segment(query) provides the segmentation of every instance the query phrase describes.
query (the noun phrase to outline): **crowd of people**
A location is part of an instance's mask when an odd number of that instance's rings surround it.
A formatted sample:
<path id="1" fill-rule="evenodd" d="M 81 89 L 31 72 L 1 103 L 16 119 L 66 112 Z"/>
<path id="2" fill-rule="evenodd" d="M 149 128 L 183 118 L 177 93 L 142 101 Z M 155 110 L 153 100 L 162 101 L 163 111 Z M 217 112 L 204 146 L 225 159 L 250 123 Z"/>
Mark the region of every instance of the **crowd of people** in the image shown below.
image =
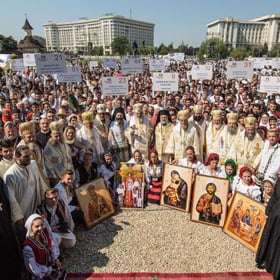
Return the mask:
<path id="1" fill-rule="evenodd" d="M 83 223 L 83 217 L 75 195 L 76 188 L 98 178 L 103 178 L 117 208 L 118 171 L 121 162 L 144 165 L 146 185 L 146 199 L 152 203 L 159 203 L 164 164 L 168 163 L 193 168 L 197 174 L 226 178 L 230 181 L 229 199 L 238 191 L 267 206 L 274 192 L 280 169 L 279 121 L 280 115 L 280 93 L 270 94 L 258 91 L 260 75 L 278 75 L 277 70 L 269 68 L 260 71 L 256 70 L 252 80 L 228 80 L 225 75 L 225 61 L 210 61 L 214 70 L 213 80 L 193 81 L 188 73 L 191 65 L 198 62 L 194 59 L 181 62 L 172 62 L 166 71 L 179 73 L 179 90 L 175 92 L 152 92 L 152 75 L 148 70 L 129 76 L 129 91 L 127 96 L 114 96 L 106 97 L 102 96 L 101 77 L 121 75 L 121 69 L 110 69 L 100 65 L 91 69 L 88 64 L 78 60 L 82 71 L 82 83 L 58 84 L 52 75 L 38 75 L 35 69 L 27 68 L 22 74 L 11 71 L 2 71 L 0 81 L 0 111 L 1 115 L 0 128 L 0 149 L 1 153 L 0 170 L 1 183 L 0 192 L 0 240 L 3 258 L 2 265 L 12 277 L 8 279 L 20 279 L 25 269 L 32 279 L 63 279 L 66 275 L 61 260 L 60 249 L 66 250 L 76 245 L 74 230 L 75 224 Z"/>

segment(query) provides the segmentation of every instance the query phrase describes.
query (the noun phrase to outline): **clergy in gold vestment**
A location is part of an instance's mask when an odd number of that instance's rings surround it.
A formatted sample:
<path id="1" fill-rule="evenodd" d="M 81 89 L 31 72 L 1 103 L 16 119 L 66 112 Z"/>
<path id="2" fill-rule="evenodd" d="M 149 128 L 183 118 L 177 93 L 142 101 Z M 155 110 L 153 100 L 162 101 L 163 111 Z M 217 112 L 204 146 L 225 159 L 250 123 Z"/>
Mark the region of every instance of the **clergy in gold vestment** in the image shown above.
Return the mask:
<path id="1" fill-rule="evenodd" d="M 224 145 L 220 155 L 220 162 L 223 166 L 225 162 L 229 157 L 229 154 L 231 147 L 240 136 L 240 133 L 245 129 L 239 125 L 238 124 L 238 114 L 233 112 L 231 112 L 227 114 L 227 124 L 224 128 L 223 134 L 224 140 Z"/>
<path id="2" fill-rule="evenodd" d="M 170 155 L 166 153 L 166 148 L 167 144 L 172 132 L 173 126 L 169 120 L 169 111 L 167 110 L 163 110 L 159 111 L 159 121 L 155 129 L 155 147 L 158 153 L 159 159 L 166 163 L 167 161 L 168 163 L 169 156 Z"/>
<path id="3" fill-rule="evenodd" d="M 245 165 L 253 167 L 255 160 L 260 153 L 263 148 L 264 143 L 261 137 L 256 131 L 256 123 L 257 121 L 255 117 L 251 116 L 245 118 L 245 130 L 241 132 L 238 138 L 232 146 L 230 150 L 230 158 L 234 159 L 237 163 L 239 167 Z"/>
<path id="4" fill-rule="evenodd" d="M 129 126 L 125 132 L 125 134 L 131 146 L 132 154 L 135 150 L 139 150 L 146 159 L 148 158 L 148 153 L 152 138 L 152 128 L 150 124 L 148 119 L 143 115 L 143 105 L 140 103 L 136 104 L 135 104 L 133 108 L 134 114 L 131 118 L 129 124 Z"/>
<path id="5" fill-rule="evenodd" d="M 212 120 L 209 125 L 206 131 L 206 152 L 207 156 L 211 153 L 215 153 L 219 155 L 221 154 L 225 144 L 224 133 L 224 126 L 222 118 L 222 111 L 220 110 L 213 110 L 211 114 L 212 114 Z"/>
<path id="6" fill-rule="evenodd" d="M 167 144 L 166 151 L 167 154 L 173 155 L 174 159 L 176 160 L 184 158 L 184 154 L 187 147 L 189 146 L 193 146 L 195 150 L 195 152 L 199 157 L 200 148 L 199 144 L 200 146 L 199 137 L 197 131 L 193 124 L 188 121 L 188 120 L 190 116 L 190 111 L 186 110 L 183 110 L 178 112 L 178 118 L 179 122 L 173 129 Z"/>

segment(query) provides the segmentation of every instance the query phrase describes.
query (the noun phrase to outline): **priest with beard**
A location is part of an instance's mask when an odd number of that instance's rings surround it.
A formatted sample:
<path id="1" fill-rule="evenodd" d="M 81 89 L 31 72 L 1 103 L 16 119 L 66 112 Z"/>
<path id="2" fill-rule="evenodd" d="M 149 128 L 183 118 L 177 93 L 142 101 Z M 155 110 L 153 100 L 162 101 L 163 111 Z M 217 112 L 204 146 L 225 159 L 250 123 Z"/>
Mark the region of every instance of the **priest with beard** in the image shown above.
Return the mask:
<path id="1" fill-rule="evenodd" d="M 193 106 L 193 115 L 190 119 L 190 122 L 194 122 L 193 123 L 197 130 L 199 136 L 200 146 L 199 144 L 200 149 L 199 154 L 200 155 L 199 160 L 203 161 L 205 156 L 206 148 L 206 135 L 207 123 L 204 118 L 203 115 L 203 106 L 201 105 L 197 105 Z"/>
<path id="2" fill-rule="evenodd" d="M 220 154 L 220 164 L 224 165 L 225 161 L 228 159 L 228 155 L 231 147 L 236 140 L 238 140 L 240 133 L 245 129 L 239 125 L 238 122 L 238 114 L 233 112 L 231 112 L 226 115 L 227 121 L 227 125 L 225 125 L 223 133 L 224 138 L 224 144 Z"/>
<path id="3" fill-rule="evenodd" d="M 104 152 L 104 148 L 102 144 L 102 142 L 98 133 L 94 125 L 93 113 L 91 111 L 87 111 L 82 113 L 82 124 L 81 128 L 77 131 L 76 138 L 79 143 L 84 147 L 84 150 L 89 149 L 93 150 L 93 161 L 99 165 L 102 161 L 102 157 Z M 83 157 L 83 153 L 81 153 L 81 157 Z"/>
<path id="4" fill-rule="evenodd" d="M 257 122 L 256 118 L 252 116 L 245 117 L 245 130 L 241 132 L 235 142 L 231 146 L 229 153 L 229 158 L 231 158 L 237 162 L 239 166 L 245 165 L 253 168 L 255 163 L 256 159 L 262 150 L 264 145 L 264 143 L 261 137 L 256 130 L 256 122 Z"/>
<path id="5" fill-rule="evenodd" d="M 279 178 L 274 188 L 274 191 L 266 209 L 267 220 L 260 242 L 256 256 L 256 263 L 258 268 L 262 269 L 266 269 L 267 272 L 272 273 L 274 280 L 280 280 L 280 237 L 280 181 Z"/>
<path id="6" fill-rule="evenodd" d="M 219 156 L 224 148 L 225 143 L 224 134 L 224 128 L 222 111 L 220 110 L 214 110 L 211 112 L 212 118 L 212 120 L 207 128 L 206 133 L 206 153 L 207 157 L 212 153 L 217 153 Z"/>
<path id="7" fill-rule="evenodd" d="M 109 138 L 109 143 L 114 153 L 118 158 L 118 162 L 127 162 L 130 158 L 130 148 L 127 137 L 125 135 L 125 131 L 127 127 L 127 122 L 126 122 L 124 113 L 122 108 L 116 108 L 113 115 L 113 119 L 114 119 L 110 126 L 108 140 Z"/>
<path id="8" fill-rule="evenodd" d="M 170 121 L 170 115 L 168 110 L 160 110 L 158 116 L 157 124 L 155 130 L 155 146 L 156 150 L 158 153 L 159 160 L 161 160 L 165 163 L 167 163 L 169 159 L 169 154 L 166 153 L 166 149 L 168 141 L 172 132 L 173 126 L 171 122 Z"/>

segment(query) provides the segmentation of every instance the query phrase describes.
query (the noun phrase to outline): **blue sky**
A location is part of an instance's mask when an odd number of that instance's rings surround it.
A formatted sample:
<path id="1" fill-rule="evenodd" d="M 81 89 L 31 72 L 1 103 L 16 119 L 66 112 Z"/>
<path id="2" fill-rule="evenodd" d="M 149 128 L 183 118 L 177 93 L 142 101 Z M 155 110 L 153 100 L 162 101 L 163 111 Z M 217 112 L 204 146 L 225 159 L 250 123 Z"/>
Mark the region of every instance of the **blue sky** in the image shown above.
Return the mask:
<path id="1" fill-rule="evenodd" d="M 21 29 L 25 19 L 25 13 L 27 13 L 30 22 L 34 29 L 33 33 L 37 35 L 43 35 L 43 29 L 42 25 L 46 23 L 50 20 L 58 22 L 76 20 L 82 17 L 94 18 L 110 12 L 128 17 L 132 8 L 132 18 L 155 23 L 155 44 L 157 45 L 162 42 L 167 43 L 174 42 L 175 46 L 183 41 L 190 45 L 199 46 L 201 41 L 205 39 L 206 31 L 206 24 L 218 18 L 230 16 L 242 19 L 248 19 L 268 14 L 276 13 L 280 13 L 280 0 L 169 0 L 98 0 L 8 0 L 2 0 L 1 6 L 0 25 L 0 34 L 13 36 L 17 39 L 24 38 L 24 33 Z"/>

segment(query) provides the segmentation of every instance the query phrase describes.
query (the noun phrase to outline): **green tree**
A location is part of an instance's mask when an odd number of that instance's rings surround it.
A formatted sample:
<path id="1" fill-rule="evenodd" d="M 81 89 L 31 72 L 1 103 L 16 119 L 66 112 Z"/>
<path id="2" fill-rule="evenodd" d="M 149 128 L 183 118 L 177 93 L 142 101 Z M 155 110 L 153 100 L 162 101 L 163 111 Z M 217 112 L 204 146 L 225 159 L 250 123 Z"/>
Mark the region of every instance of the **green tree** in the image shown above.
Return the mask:
<path id="1" fill-rule="evenodd" d="M 244 48 L 236 48 L 232 50 L 230 54 L 231 57 L 236 60 L 242 60 L 248 56 L 249 55 L 249 51 Z"/>
<path id="2" fill-rule="evenodd" d="M 161 43 L 158 48 L 157 51 L 158 54 L 160 55 L 164 55 L 168 54 L 169 50 L 167 46 L 166 46 L 162 43 Z"/>
<path id="3" fill-rule="evenodd" d="M 102 56 L 103 54 L 103 46 L 99 46 L 101 47 L 94 47 L 91 52 L 91 55 Z"/>
<path id="4" fill-rule="evenodd" d="M 280 55 L 280 45 L 274 45 L 272 49 L 270 49 L 272 50 L 268 52 L 268 55 L 271 57 L 279 57 Z"/>
<path id="5" fill-rule="evenodd" d="M 219 59 L 226 58 L 228 55 L 228 50 L 227 46 L 223 43 L 223 41 L 217 38 L 212 38 L 204 41 L 202 43 L 199 49 L 198 55 L 200 59 L 208 58 L 215 59 Z"/>
<path id="6" fill-rule="evenodd" d="M 13 52 L 17 50 L 17 43 L 13 38 L 12 36 L 6 37 L 0 34 L 0 51 L 3 52 L 9 53 Z"/>
<path id="7" fill-rule="evenodd" d="M 126 37 L 122 36 L 123 37 L 118 37 L 114 39 L 111 45 L 113 54 L 118 55 L 124 55 L 130 52 L 131 47 L 130 46 L 128 39 Z"/>

